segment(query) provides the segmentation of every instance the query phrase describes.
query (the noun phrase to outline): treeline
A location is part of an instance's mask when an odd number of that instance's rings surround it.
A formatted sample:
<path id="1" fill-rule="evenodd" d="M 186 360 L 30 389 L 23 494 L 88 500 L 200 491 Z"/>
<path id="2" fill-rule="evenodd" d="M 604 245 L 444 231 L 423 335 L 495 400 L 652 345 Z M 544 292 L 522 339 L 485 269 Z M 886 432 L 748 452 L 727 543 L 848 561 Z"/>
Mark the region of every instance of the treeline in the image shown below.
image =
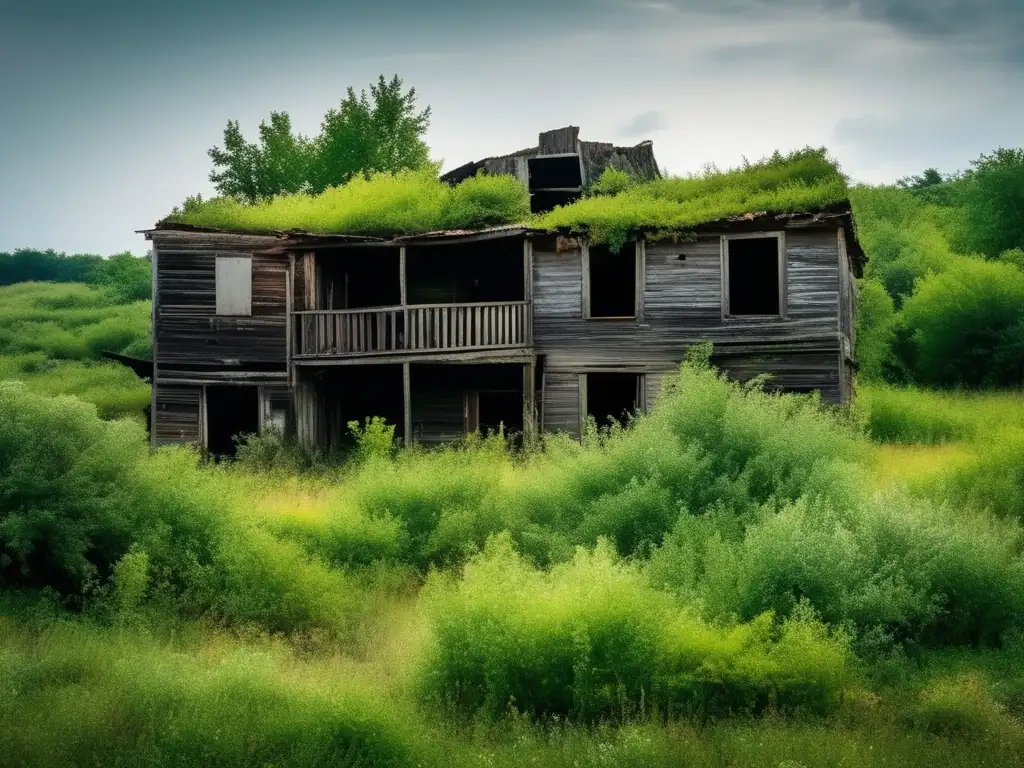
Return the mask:
<path id="1" fill-rule="evenodd" d="M 111 293 L 114 299 L 123 302 L 147 300 L 151 295 L 151 261 L 149 255 L 138 257 L 127 251 L 107 257 L 95 254 L 69 254 L 52 250 L 17 249 L 12 252 L 0 252 L 0 287 L 25 282 L 81 283 L 103 287 Z"/>
<path id="2" fill-rule="evenodd" d="M 857 355 L 862 378 L 936 386 L 1021 386 L 1024 382 L 1024 149 L 999 149 L 974 161 L 967 172 L 944 176 L 933 168 L 888 187 L 862 187 L 853 191 L 856 226 L 869 260 L 859 290 Z"/>

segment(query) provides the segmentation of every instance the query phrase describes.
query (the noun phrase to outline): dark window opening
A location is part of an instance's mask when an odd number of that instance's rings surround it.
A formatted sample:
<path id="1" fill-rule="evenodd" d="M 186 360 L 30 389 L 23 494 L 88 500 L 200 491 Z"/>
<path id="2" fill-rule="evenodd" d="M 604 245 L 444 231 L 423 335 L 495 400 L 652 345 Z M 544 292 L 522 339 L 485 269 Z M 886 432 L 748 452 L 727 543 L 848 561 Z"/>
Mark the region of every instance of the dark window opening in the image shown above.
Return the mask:
<path id="1" fill-rule="evenodd" d="M 729 315 L 780 315 L 779 240 L 774 237 L 766 238 L 732 239 L 728 241 L 728 269 Z"/>
<path id="2" fill-rule="evenodd" d="M 620 252 L 613 252 L 602 246 L 592 246 L 589 250 L 589 287 L 590 309 L 589 316 L 593 318 L 632 318 L 636 316 L 636 245 L 630 242 Z"/>
<path id="3" fill-rule="evenodd" d="M 530 191 L 549 189 L 574 189 L 582 187 L 582 175 L 579 155 L 573 155 L 560 156 L 540 156 L 528 158 L 529 176 L 529 187 Z"/>
<path id="4" fill-rule="evenodd" d="M 406 267 L 408 300 L 410 304 L 501 302 L 523 301 L 525 296 L 524 263 L 524 247 L 522 238 L 510 237 L 477 242 L 443 245 L 410 247 L 407 251 Z"/>
<path id="5" fill-rule="evenodd" d="M 237 447 L 235 438 L 242 434 L 254 434 L 259 432 L 259 391 L 257 386 L 240 386 L 216 385 L 206 387 L 207 441 L 207 452 L 218 457 L 234 457 Z"/>
<path id="6" fill-rule="evenodd" d="M 501 427 L 507 437 L 523 432 L 523 396 L 521 391 L 481 391 L 477 393 L 478 419 L 478 430 L 485 435 L 492 432 L 496 433 Z"/>
<path id="7" fill-rule="evenodd" d="M 639 410 L 642 404 L 642 388 L 644 379 L 642 374 L 628 373 L 587 373 L 586 390 L 587 416 L 593 417 L 599 428 L 609 427 L 614 420 L 625 425 L 628 421 L 630 416 Z"/>
<path id="8" fill-rule="evenodd" d="M 571 204 L 580 198 L 581 194 L 579 191 L 549 191 L 544 190 L 531 193 L 531 213 L 542 213 L 553 210 L 557 207 Z"/>
<path id="9" fill-rule="evenodd" d="M 319 279 L 319 306 L 324 309 L 356 309 L 399 305 L 401 300 L 399 251 L 389 249 L 357 249 L 353 248 L 325 252 L 318 255 Z"/>

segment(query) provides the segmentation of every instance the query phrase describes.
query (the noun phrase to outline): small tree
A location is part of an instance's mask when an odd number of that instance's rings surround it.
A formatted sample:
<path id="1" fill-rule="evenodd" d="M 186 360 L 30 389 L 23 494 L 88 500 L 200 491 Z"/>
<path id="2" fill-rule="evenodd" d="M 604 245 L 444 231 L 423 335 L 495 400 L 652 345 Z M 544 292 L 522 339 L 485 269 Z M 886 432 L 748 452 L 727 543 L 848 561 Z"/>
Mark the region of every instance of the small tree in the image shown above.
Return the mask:
<path id="1" fill-rule="evenodd" d="M 417 111 L 415 88 L 405 90 L 401 79 L 396 75 L 389 81 L 381 75 L 376 84 L 358 94 L 350 87 L 338 108 L 327 111 L 318 137 L 310 139 L 294 132 L 288 112 L 272 112 L 269 120 L 260 123 L 258 144 L 244 139 L 238 121 L 229 121 L 224 133 L 224 145 L 207 151 L 216 166 L 209 176 L 219 194 L 252 203 L 278 195 L 301 192 L 321 193 L 327 188 L 345 183 L 358 173 L 417 169 L 429 163 L 429 150 L 422 138 L 429 125 L 430 107 Z"/>

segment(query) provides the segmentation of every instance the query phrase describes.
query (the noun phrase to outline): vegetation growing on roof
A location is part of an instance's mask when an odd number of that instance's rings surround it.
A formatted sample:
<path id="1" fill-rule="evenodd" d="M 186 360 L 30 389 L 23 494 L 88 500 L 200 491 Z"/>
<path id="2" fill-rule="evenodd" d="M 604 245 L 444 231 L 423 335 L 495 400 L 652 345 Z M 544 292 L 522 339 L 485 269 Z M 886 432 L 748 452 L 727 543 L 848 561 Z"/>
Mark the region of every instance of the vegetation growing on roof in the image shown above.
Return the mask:
<path id="1" fill-rule="evenodd" d="M 777 152 L 767 159 L 723 172 L 713 166 L 700 174 L 685 177 L 665 178 L 632 185 L 624 184 L 620 172 L 611 170 L 599 179 L 591 196 L 540 216 L 532 223 L 540 228 L 587 230 L 594 240 L 620 247 L 630 231 L 638 229 L 676 231 L 721 219 L 753 212 L 784 213 L 817 209 L 849 199 L 846 180 L 825 148 L 807 148 L 783 155 Z M 600 194 L 607 189 L 615 194 Z"/>
<path id="2" fill-rule="evenodd" d="M 435 170 L 375 174 L 329 190 L 318 196 L 300 194 L 279 196 L 263 204 L 249 205 L 225 198 L 196 202 L 170 216 L 170 221 L 244 231 L 299 230 L 322 233 L 373 234 L 414 233 L 449 228 L 471 228 L 499 224 L 523 223 L 550 229 L 587 230 L 597 242 L 620 243 L 631 229 L 678 230 L 748 212 L 789 212 L 811 210 L 847 200 L 847 182 L 825 150 L 808 148 L 784 155 L 777 152 L 768 159 L 723 172 L 712 167 L 698 175 L 631 184 L 621 178 L 622 172 L 610 171 L 595 184 L 592 196 L 531 218 L 528 195 L 521 183 L 511 176 L 477 176 L 451 188 L 437 180 Z"/>
<path id="3" fill-rule="evenodd" d="M 248 205 L 230 198 L 219 198 L 191 203 L 184 211 L 177 211 L 167 220 L 196 225 L 243 231 L 298 230 L 320 233 L 384 235 L 426 232 L 449 228 L 472 228 L 522 221 L 529 217 L 529 196 L 522 184 L 512 176 L 480 176 L 451 187 L 438 180 L 435 168 L 424 170 L 374 174 L 368 177 L 357 177 L 346 184 L 331 188 L 317 196 L 304 194 L 282 195 L 263 203 Z"/>

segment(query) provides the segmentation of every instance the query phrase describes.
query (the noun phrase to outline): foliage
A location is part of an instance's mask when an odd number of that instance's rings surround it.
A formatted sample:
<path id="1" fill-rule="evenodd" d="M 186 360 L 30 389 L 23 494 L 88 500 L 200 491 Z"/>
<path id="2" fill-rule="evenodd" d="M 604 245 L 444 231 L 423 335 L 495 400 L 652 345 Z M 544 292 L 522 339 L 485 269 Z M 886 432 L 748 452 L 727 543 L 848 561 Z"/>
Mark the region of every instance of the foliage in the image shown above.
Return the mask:
<path id="1" fill-rule="evenodd" d="M 904 318 L 917 350 L 916 370 L 919 380 L 936 385 L 1000 386 L 1015 385 L 1024 381 L 1024 273 L 1009 264 L 965 259 L 939 274 L 924 279 L 916 292 L 906 303 Z"/>
<path id="2" fill-rule="evenodd" d="M 858 377 L 861 381 L 881 380 L 885 377 L 892 362 L 892 344 L 894 340 L 897 317 L 893 301 L 882 283 L 874 279 L 863 279 L 858 283 L 856 342 L 856 358 L 859 364 Z"/>
<path id="3" fill-rule="evenodd" d="M 725 514 L 707 518 L 681 518 L 673 535 L 652 559 L 650 577 L 703 606 L 710 616 L 738 616 L 747 621 L 769 609 L 785 617 L 805 599 L 830 624 L 852 623 L 860 632 L 878 628 L 901 639 L 938 644 L 997 644 L 1003 634 L 1019 627 L 1024 604 L 1024 563 L 1018 554 L 1024 541 L 1019 526 L 894 493 L 840 509 L 801 500 L 776 513 L 758 515 L 744 530 Z"/>
<path id="4" fill-rule="evenodd" d="M 107 287 L 116 301 L 121 302 L 139 301 L 149 299 L 151 291 L 151 262 L 148 256 L 139 258 L 126 251 L 106 258 L 92 254 L 79 254 L 69 255 L 49 250 L 18 249 L 11 253 L 0 253 L 0 287 L 25 282 L 83 283 Z"/>
<path id="5" fill-rule="evenodd" d="M 214 147 L 207 152 L 216 166 L 210 177 L 220 195 L 253 204 L 280 195 L 317 194 L 347 182 L 357 175 L 420 169 L 428 165 L 428 150 L 421 138 L 429 126 L 430 108 L 417 112 L 415 88 L 405 91 L 401 79 L 396 75 L 388 82 L 382 75 L 376 84 L 371 83 L 369 98 L 364 90 L 358 96 L 350 86 L 338 109 L 329 109 L 322 123 L 320 135 L 311 139 L 293 133 L 290 116 L 285 112 L 271 112 L 269 123 L 260 122 L 258 143 L 246 142 L 237 121 L 229 121 L 224 133 L 224 148 Z M 184 214 L 201 204 L 201 199 L 188 200 Z"/>
<path id="6" fill-rule="evenodd" d="M 974 251 L 993 258 L 1004 251 L 1015 248 L 1024 248 L 1024 148 L 1013 149 L 999 148 L 988 154 L 983 154 L 971 164 L 971 168 L 962 176 L 963 203 L 969 225 L 963 228 L 961 238 L 967 250 Z"/>
<path id="7" fill-rule="evenodd" d="M 844 682 L 845 644 L 805 617 L 784 624 L 775 637 L 770 616 L 728 631 L 716 630 L 678 611 L 667 596 L 647 587 L 638 571 L 617 561 L 609 547 L 601 544 L 591 553 L 579 549 L 572 561 L 544 573 L 533 570 L 513 550 L 508 536 L 490 541 L 485 552 L 468 563 L 459 583 L 433 576 L 425 596 L 433 637 L 423 671 L 425 693 L 464 712 L 483 712 L 495 719 L 509 708 L 539 717 L 566 716 L 587 720 L 639 712 L 645 707 L 703 716 L 763 712 L 768 706 L 826 712 L 836 707 Z"/>

